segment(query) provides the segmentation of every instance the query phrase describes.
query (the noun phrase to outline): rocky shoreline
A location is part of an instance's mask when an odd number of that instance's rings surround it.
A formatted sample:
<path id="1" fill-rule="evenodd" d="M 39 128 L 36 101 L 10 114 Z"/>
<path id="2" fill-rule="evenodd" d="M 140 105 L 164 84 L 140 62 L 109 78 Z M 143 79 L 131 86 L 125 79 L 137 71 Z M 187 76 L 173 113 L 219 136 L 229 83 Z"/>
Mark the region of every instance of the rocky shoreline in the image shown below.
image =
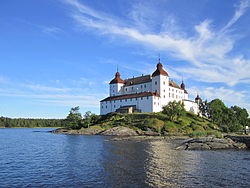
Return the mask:
<path id="1" fill-rule="evenodd" d="M 136 141 L 153 140 L 151 139 L 158 140 L 167 140 L 173 142 L 177 142 L 180 144 L 174 149 L 179 150 L 209 150 L 232 149 L 247 149 L 247 145 L 242 142 L 233 141 L 232 139 L 228 138 L 203 137 L 197 138 L 192 138 L 177 136 L 169 136 L 171 135 L 160 136 L 155 132 L 148 130 L 141 133 L 127 127 L 118 126 L 113 128 L 105 129 L 100 129 L 93 127 L 77 130 L 73 130 L 62 128 L 51 131 L 49 132 L 57 134 L 76 135 L 94 135 L 111 136 L 115 136 L 110 140 L 115 141 Z"/>
<path id="2" fill-rule="evenodd" d="M 198 138 L 191 138 L 187 140 L 186 140 L 182 143 L 175 149 L 180 150 L 211 150 L 228 149 L 247 149 L 247 148 L 246 144 L 238 142 L 233 141 L 232 139 L 227 138 L 223 138 L 205 137 L 202 137 Z"/>

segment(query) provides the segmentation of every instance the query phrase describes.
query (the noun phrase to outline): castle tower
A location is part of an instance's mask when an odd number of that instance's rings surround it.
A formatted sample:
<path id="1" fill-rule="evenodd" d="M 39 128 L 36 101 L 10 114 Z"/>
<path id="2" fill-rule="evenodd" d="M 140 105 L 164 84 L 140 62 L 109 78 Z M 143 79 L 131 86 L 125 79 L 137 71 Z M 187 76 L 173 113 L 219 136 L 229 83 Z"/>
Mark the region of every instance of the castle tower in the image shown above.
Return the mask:
<path id="1" fill-rule="evenodd" d="M 120 75 L 121 74 L 117 71 L 115 75 L 115 78 L 114 79 L 110 81 L 109 86 L 110 84 L 110 96 L 112 96 L 121 95 L 122 93 L 122 88 L 125 82 L 123 82 L 125 81 L 121 79 Z"/>
<path id="2" fill-rule="evenodd" d="M 184 99 L 188 99 L 188 93 L 186 89 L 185 90 L 185 85 L 182 79 L 181 88 L 183 91 L 184 89 Z"/>

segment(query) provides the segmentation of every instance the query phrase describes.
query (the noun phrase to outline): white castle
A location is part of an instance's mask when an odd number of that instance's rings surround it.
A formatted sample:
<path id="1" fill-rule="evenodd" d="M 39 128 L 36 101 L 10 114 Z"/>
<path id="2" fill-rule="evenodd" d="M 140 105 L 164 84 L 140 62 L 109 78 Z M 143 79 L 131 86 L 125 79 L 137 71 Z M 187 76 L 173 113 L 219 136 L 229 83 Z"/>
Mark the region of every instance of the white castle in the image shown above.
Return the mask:
<path id="1" fill-rule="evenodd" d="M 166 105 L 171 101 L 182 101 L 186 110 L 194 113 L 199 115 L 199 103 L 201 102 L 201 98 L 197 95 L 194 101 L 188 99 L 188 93 L 183 82 L 179 85 L 173 81 L 169 79 L 168 73 L 164 70 L 159 58 L 156 71 L 154 71 L 152 75 L 143 75 L 139 77 L 135 77 L 124 80 L 122 80 L 118 71 L 116 73 L 114 79 L 110 81 L 110 96 L 100 101 L 100 114 L 103 115 L 111 112 L 130 113 L 145 113 L 158 112 L 162 111 L 162 107 Z"/>

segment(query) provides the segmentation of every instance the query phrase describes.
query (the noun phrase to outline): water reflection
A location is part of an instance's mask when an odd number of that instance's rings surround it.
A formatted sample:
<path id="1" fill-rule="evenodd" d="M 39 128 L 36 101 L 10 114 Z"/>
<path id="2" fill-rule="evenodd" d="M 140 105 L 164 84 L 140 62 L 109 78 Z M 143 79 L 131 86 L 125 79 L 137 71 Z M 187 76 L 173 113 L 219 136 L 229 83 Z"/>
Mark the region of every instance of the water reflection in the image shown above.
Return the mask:
<path id="1" fill-rule="evenodd" d="M 199 160 L 200 158 L 199 153 L 173 150 L 174 145 L 166 140 L 150 140 L 148 141 L 111 141 L 105 144 L 105 151 L 103 163 L 107 184 L 112 185 L 116 185 L 115 182 L 119 182 L 120 187 L 130 184 L 136 187 L 181 187 L 185 186 L 188 181 L 192 179 L 193 185 L 202 185 L 197 178 L 194 178 L 193 174 L 197 174 L 197 166 L 199 166 Z"/>

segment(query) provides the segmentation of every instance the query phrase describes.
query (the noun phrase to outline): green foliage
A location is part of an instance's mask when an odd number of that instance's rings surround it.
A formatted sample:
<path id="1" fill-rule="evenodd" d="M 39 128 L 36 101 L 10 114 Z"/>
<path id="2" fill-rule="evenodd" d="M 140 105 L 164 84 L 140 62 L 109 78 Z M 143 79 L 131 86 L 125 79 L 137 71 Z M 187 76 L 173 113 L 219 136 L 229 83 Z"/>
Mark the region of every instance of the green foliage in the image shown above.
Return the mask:
<path id="1" fill-rule="evenodd" d="M 82 116 L 80 112 L 79 111 L 80 109 L 78 105 L 77 107 L 75 107 L 71 108 L 70 112 L 66 118 L 65 121 L 65 125 L 67 128 L 74 129 L 79 129 L 81 128 L 81 124 Z"/>
<path id="2" fill-rule="evenodd" d="M 14 118 L 0 117 L 0 127 L 4 127 L 8 128 L 15 127 L 63 127 L 63 119 L 40 119 L 18 118 Z"/>
<path id="3" fill-rule="evenodd" d="M 248 119 L 248 114 L 246 109 L 243 109 L 237 106 L 234 106 L 230 108 L 226 107 L 224 103 L 220 100 L 219 99 L 215 99 L 210 102 L 204 101 L 206 102 L 202 103 L 201 108 L 202 114 L 209 118 L 213 123 L 218 125 L 223 132 L 235 132 L 241 130 L 243 127 L 247 125 Z"/>
<path id="4" fill-rule="evenodd" d="M 163 107 L 163 111 L 162 113 L 167 115 L 170 121 L 178 120 L 182 115 L 184 115 L 185 112 L 184 105 L 183 103 L 179 101 L 180 102 L 172 101 L 174 102 L 170 102 L 165 106 Z"/>
<path id="5" fill-rule="evenodd" d="M 209 131 L 194 131 L 188 134 L 186 134 L 190 137 L 201 137 L 214 136 L 218 138 L 222 138 L 223 137 L 221 133 L 221 132 L 215 130 L 211 130 Z"/>
<path id="6" fill-rule="evenodd" d="M 82 120 L 83 127 L 88 128 L 91 126 L 89 125 L 93 125 L 97 123 L 100 118 L 101 117 L 94 114 L 89 111 L 87 111 L 83 117 L 83 122 Z"/>

